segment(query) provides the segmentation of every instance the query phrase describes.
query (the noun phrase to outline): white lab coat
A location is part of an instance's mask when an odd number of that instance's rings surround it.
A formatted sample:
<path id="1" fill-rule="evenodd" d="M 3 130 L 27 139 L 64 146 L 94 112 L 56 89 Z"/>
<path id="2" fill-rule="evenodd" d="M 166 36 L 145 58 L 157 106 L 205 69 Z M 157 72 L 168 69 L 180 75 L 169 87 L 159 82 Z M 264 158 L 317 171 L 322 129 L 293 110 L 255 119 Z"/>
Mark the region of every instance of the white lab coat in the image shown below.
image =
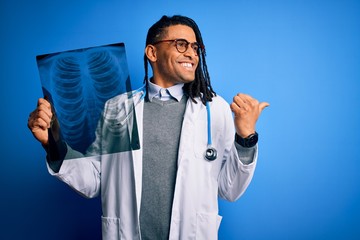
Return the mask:
<path id="1" fill-rule="evenodd" d="M 242 148 L 240 154 L 243 158 L 252 159 L 252 164 L 244 165 L 239 159 L 239 155 L 234 142 L 235 131 L 231 112 L 228 103 L 218 96 L 210 102 L 211 114 L 212 145 L 218 150 L 218 158 L 211 162 L 204 159 L 204 153 L 207 147 L 207 113 L 206 108 L 200 101 L 196 104 L 188 100 L 184 117 L 178 155 L 178 168 L 174 195 L 169 239 L 197 239 L 206 240 L 217 239 L 219 226 L 222 217 L 218 215 L 218 196 L 231 201 L 237 200 L 243 193 L 251 181 L 255 168 L 257 156 L 257 146 L 251 149 Z M 139 214 L 142 189 L 142 158 L 143 110 L 144 102 L 142 96 L 143 92 L 137 91 L 130 100 L 126 94 L 118 96 L 108 101 L 105 106 L 103 116 L 108 119 L 112 118 L 119 123 L 118 117 L 124 120 L 124 116 L 132 116 L 131 106 L 135 105 L 135 109 L 140 142 L 140 149 L 138 150 L 84 157 L 64 161 L 59 172 L 55 173 L 49 168 L 49 172 L 66 183 L 75 190 L 86 197 L 94 197 L 101 193 L 102 205 L 102 225 L 103 239 L 140 239 Z M 97 141 L 91 149 L 99 151 L 101 142 Z M 72 154 L 69 150 L 67 158 L 73 158 Z"/>

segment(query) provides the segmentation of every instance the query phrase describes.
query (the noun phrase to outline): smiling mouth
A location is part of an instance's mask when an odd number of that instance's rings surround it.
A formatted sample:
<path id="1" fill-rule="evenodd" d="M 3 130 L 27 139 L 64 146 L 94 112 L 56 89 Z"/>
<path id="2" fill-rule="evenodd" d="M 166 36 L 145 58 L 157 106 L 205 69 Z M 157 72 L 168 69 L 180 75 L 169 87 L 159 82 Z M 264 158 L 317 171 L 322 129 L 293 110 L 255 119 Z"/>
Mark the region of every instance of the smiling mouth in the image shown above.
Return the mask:
<path id="1" fill-rule="evenodd" d="M 193 64 L 191 63 L 181 63 L 181 67 L 182 66 L 187 69 L 193 69 Z"/>

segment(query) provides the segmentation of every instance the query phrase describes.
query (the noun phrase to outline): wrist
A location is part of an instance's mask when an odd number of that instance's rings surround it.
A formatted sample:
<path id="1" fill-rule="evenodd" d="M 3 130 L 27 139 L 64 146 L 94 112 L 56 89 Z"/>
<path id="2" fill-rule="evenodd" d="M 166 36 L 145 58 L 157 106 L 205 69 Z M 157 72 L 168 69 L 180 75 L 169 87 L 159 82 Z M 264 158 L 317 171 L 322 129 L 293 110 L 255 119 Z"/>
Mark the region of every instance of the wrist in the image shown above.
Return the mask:
<path id="1" fill-rule="evenodd" d="M 250 136 L 250 135 L 255 133 L 256 131 L 253 130 L 253 131 L 240 132 L 239 134 L 238 132 L 236 133 L 239 137 L 243 138 L 246 138 Z"/>
<path id="2" fill-rule="evenodd" d="M 240 135 L 236 133 L 235 136 L 235 141 L 240 145 L 243 147 L 248 148 L 254 147 L 257 144 L 258 140 L 258 134 L 256 131 L 250 134 L 245 137 L 243 137 Z"/>
<path id="3" fill-rule="evenodd" d="M 244 125 L 240 128 L 241 127 L 236 127 L 236 132 L 240 137 L 245 138 L 246 138 L 252 134 L 254 134 L 256 131 L 254 126 L 244 126 Z"/>

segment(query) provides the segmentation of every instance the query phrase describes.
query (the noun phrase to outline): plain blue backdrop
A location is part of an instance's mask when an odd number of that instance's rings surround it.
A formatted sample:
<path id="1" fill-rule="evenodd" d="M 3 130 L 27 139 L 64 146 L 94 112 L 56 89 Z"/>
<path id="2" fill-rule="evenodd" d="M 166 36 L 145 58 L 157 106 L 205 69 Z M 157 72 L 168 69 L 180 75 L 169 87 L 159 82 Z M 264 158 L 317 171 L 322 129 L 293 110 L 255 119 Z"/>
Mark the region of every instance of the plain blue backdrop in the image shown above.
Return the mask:
<path id="1" fill-rule="evenodd" d="M 52 1 L 0 0 L 0 37 L 1 159 L 0 163 L 1 211 L 0 239 L 100 239 L 100 218 L 101 212 L 99 199 L 86 199 L 75 193 L 63 183 L 48 175 L 45 163 L 45 152 L 33 138 L 26 125 L 29 113 L 35 108 L 37 99 L 42 96 L 41 87 L 35 55 L 119 42 L 125 42 L 130 73 L 135 86 L 141 84 L 144 75 L 142 58 L 147 29 L 164 14 L 183 14 L 194 18 L 200 26 L 207 50 L 207 61 L 214 89 L 229 102 L 236 93 L 243 92 L 250 94 L 262 101 L 269 101 L 271 106 L 264 110 L 257 127 L 260 137 L 258 166 L 252 183 L 241 199 L 234 203 L 220 201 L 220 214 L 224 216 L 219 233 L 219 239 L 360 239 L 360 127 L 360 1 L 341 0 L 337 1 L 304 0 L 205 1 L 114 1 L 80 1 L 72 0 Z"/>

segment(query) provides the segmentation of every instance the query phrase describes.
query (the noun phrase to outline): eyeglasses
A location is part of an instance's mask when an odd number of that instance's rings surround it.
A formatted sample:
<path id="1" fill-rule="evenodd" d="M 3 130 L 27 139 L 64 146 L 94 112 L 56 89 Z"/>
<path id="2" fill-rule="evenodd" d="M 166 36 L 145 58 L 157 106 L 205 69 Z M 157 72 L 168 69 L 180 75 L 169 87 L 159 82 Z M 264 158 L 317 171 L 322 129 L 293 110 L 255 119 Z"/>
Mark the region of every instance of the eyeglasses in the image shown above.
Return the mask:
<path id="1" fill-rule="evenodd" d="M 191 43 L 184 39 L 175 39 L 173 40 L 161 40 L 154 43 L 151 45 L 154 45 L 165 42 L 175 42 L 175 44 L 176 48 L 179 53 L 183 53 L 187 51 L 189 45 L 191 45 L 191 47 L 196 54 L 200 54 L 199 53 L 200 48 L 202 51 L 204 48 L 204 46 L 199 44 L 200 43 L 195 42 Z"/>

